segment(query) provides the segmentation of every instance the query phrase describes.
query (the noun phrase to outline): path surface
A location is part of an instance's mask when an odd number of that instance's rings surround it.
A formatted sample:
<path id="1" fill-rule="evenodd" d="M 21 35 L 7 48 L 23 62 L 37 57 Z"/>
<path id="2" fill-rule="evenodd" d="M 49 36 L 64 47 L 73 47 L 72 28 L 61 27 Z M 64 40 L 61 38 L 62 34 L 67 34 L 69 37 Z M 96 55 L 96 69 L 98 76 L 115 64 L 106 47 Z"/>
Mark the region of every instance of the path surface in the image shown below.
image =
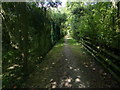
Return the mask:
<path id="1" fill-rule="evenodd" d="M 45 58 L 45 60 L 39 65 L 37 70 L 31 75 L 29 81 L 28 79 L 26 87 L 33 88 L 31 87 L 38 88 L 95 88 L 115 87 L 119 87 L 118 83 L 114 80 L 110 74 L 94 59 L 88 54 L 80 44 L 76 43 L 73 39 L 66 37 L 63 39 L 49 52 Z"/>

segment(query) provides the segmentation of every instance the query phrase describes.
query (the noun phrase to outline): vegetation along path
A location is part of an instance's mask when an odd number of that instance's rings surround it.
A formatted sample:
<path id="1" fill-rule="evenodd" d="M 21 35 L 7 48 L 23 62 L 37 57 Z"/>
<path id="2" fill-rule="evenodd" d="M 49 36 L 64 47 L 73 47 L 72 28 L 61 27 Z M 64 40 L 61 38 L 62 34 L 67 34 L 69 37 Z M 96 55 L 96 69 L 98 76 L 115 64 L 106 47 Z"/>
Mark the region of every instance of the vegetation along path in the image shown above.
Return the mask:
<path id="1" fill-rule="evenodd" d="M 26 87 L 49 88 L 70 88 L 68 87 L 77 88 L 85 88 L 89 87 L 93 88 L 98 87 L 102 88 L 103 87 L 119 87 L 118 83 L 114 80 L 110 74 L 97 62 L 84 50 L 83 46 L 75 42 L 75 40 L 67 36 L 63 39 L 61 39 L 59 43 L 55 45 L 55 47 L 49 52 L 45 58 L 45 60 L 39 65 L 37 70 L 32 74 L 31 73 L 30 78 L 27 82 L 27 83 Z"/>

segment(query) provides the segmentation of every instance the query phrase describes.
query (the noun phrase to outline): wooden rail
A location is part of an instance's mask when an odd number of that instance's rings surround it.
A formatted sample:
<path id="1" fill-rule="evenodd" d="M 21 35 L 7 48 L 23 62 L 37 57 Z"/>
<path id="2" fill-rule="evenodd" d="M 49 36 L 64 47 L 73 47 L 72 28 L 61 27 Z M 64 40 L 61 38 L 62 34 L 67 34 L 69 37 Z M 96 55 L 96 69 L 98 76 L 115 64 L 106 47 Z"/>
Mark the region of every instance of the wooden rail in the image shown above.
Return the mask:
<path id="1" fill-rule="evenodd" d="M 111 57 L 117 60 L 118 61 L 120 61 L 120 57 L 112 53 L 111 53 L 107 50 L 100 47 L 99 48 L 98 50 L 101 51 Z M 87 44 L 93 45 L 92 46 L 97 49 L 96 47 L 98 47 L 85 40 L 83 41 Z"/>
<path id="2" fill-rule="evenodd" d="M 120 82 L 120 62 L 119 64 L 120 60 L 120 57 L 116 55 L 114 55 L 114 54 L 107 51 L 108 50 L 103 49 L 100 47 L 98 47 L 94 45 L 87 41 L 83 40 L 81 40 L 81 42 L 86 50 L 99 62 L 109 71 L 118 82 Z"/>

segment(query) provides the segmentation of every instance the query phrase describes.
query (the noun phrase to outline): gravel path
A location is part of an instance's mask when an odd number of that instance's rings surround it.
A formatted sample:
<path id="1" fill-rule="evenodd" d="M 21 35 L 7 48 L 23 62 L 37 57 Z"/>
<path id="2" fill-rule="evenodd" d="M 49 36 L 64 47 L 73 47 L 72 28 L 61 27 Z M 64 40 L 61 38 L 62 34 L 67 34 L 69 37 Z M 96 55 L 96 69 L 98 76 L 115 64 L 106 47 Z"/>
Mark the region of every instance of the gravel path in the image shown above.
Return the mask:
<path id="1" fill-rule="evenodd" d="M 119 85 L 112 77 L 110 73 L 106 70 L 91 56 L 86 52 L 82 46 L 83 45 L 78 44 L 75 42 L 71 43 L 71 42 L 73 39 L 66 37 L 63 42 L 58 43 L 48 54 L 45 58 L 45 60 L 39 65 L 37 70 L 32 74 L 31 73 L 30 79 L 25 83 L 27 83 L 26 87 L 29 88 L 33 88 L 31 87 L 38 88 L 104 88 L 119 87 Z"/>

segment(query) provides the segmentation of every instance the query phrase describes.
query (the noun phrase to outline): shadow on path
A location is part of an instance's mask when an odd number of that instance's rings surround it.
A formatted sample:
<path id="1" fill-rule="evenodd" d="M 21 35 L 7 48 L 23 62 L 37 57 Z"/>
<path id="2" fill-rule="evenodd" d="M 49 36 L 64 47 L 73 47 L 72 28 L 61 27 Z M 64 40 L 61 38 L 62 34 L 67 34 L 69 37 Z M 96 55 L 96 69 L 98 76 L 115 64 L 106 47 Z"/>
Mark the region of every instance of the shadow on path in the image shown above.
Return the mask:
<path id="1" fill-rule="evenodd" d="M 55 45 L 53 49 L 49 52 L 45 58 L 45 60 L 41 63 L 40 64 L 37 69 L 34 73 L 30 75 L 30 79 L 25 83 L 27 83 L 26 87 L 29 88 L 33 88 L 31 87 L 38 88 L 97 88 L 115 87 L 119 87 L 119 85 L 105 69 L 88 54 L 80 44 L 76 43 L 77 42 L 73 39 L 67 36 L 63 39 L 65 40 L 61 39 L 59 43 Z"/>

